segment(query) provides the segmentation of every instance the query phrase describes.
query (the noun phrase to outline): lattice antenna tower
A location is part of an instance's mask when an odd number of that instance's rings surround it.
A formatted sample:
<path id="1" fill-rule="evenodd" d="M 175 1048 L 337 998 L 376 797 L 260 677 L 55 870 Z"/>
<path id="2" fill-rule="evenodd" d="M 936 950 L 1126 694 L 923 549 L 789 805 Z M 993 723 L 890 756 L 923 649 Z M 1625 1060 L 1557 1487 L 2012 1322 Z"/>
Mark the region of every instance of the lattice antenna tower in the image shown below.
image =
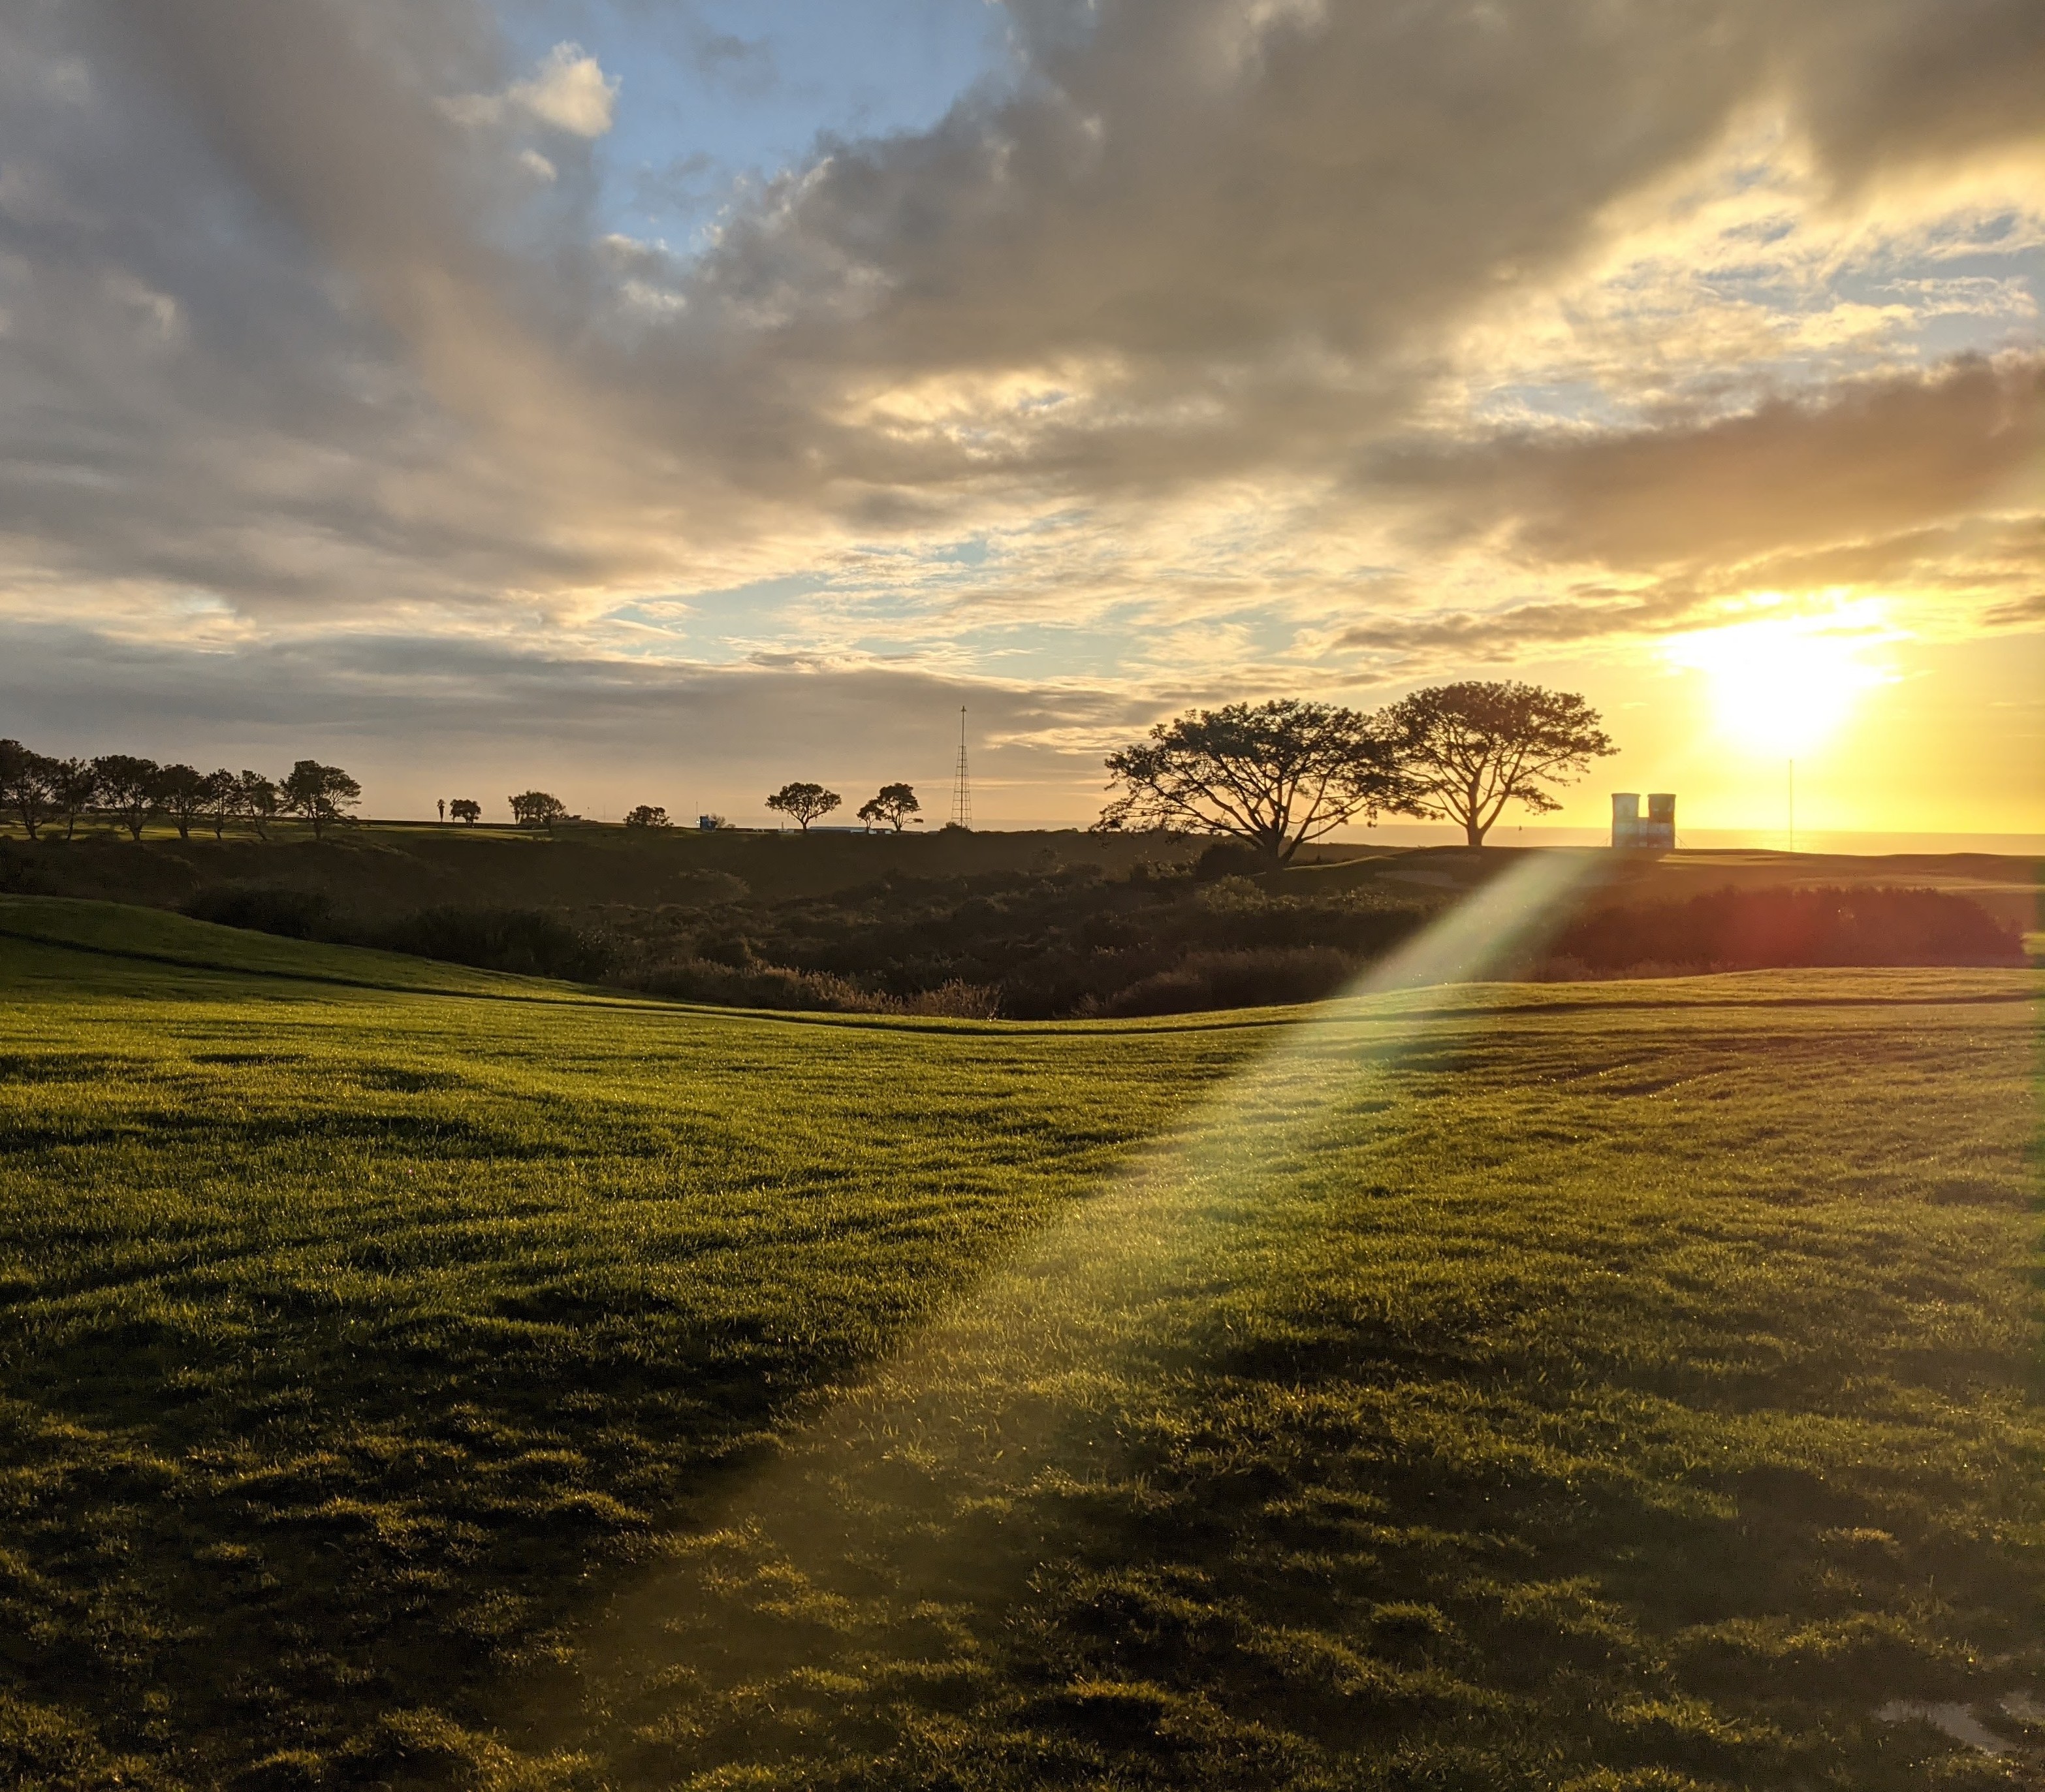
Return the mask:
<path id="1" fill-rule="evenodd" d="M 960 711 L 961 730 L 950 817 L 951 824 L 969 828 L 972 821 L 971 788 L 969 771 L 966 732 L 966 709 L 963 705 Z"/>

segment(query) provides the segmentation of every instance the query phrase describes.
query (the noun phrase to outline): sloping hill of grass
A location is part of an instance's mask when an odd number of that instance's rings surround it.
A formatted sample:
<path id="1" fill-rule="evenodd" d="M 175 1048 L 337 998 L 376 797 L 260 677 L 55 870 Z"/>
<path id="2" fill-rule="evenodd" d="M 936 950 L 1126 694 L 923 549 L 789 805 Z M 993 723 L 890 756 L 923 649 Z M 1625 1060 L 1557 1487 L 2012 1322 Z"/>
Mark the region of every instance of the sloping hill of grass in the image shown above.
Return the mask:
<path id="1" fill-rule="evenodd" d="M 574 995 L 569 986 L 552 981 L 476 970 L 399 954 L 278 938 L 268 935 L 195 920 L 175 913 L 128 904 L 82 900 L 0 896 L 0 935 L 64 948 L 67 954 L 87 953 L 168 965 L 393 990 L 448 994 L 487 994 L 554 1001 Z M 72 977 L 80 971 L 74 955 L 53 961 Z"/>
<path id="2" fill-rule="evenodd" d="M 399 960 L 437 988 L 379 985 L 364 954 L 56 906 L 7 905 L 0 935 L 0 1778 L 24 1786 L 1022 1785 L 1647 1788 L 2008 1784 L 2010 1765 L 1876 1713 L 1889 1700 L 1964 1701 L 2020 1744 L 2003 1694 L 2045 1695 L 2045 1424 L 2036 1355 L 2033 972 L 1824 972 L 1510 991 L 1471 987 L 1341 1005 L 1304 1029 L 1273 1019 L 1026 1027 L 710 1015 L 540 986 Z"/>

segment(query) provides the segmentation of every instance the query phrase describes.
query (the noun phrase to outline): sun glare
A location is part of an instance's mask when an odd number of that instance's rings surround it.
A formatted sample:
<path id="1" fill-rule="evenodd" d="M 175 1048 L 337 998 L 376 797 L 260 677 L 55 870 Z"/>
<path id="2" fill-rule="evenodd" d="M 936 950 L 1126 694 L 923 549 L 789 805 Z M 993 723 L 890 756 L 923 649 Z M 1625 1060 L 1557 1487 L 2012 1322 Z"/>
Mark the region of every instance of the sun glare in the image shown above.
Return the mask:
<path id="1" fill-rule="evenodd" d="M 1820 617 L 1772 618 L 1731 625 L 1680 638 L 1666 649 L 1671 664 L 1705 674 L 1716 725 L 1726 739 L 1755 754 L 1793 757 L 1820 746 L 1846 722 L 1869 690 L 1895 680 L 1892 669 L 1870 656 L 1890 633 L 1863 615 L 1848 619 L 1837 613 Z"/>

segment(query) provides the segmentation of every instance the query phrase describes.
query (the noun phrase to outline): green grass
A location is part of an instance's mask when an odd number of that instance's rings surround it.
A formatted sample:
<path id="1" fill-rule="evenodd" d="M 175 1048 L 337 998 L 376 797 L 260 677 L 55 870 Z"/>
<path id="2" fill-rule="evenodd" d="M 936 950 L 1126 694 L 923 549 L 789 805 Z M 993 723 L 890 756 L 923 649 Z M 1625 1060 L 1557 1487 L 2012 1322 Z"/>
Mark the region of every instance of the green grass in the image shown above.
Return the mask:
<path id="1" fill-rule="evenodd" d="M 715 1015 L 76 904 L 0 904 L 0 1779 L 29 1787 L 316 1785 L 1495 1787 L 1912 1787 L 2011 1783 L 2008 1766 L 1873 1714 L 1885 1700 L 2045 1696 L 2045 1426 L 2035 1345 L 2035 973 L 1835 972 L 1406 994 L 1298 1015 L 1038 1027 Z"/>

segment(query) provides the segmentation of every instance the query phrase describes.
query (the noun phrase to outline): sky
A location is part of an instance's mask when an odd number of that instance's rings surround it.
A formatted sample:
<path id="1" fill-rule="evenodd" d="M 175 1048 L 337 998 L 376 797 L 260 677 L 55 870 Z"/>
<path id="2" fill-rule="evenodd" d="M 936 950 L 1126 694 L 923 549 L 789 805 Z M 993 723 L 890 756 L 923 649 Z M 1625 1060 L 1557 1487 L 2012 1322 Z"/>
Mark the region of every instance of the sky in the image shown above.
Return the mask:
<path id="1" fill-rule="evenodd" d="M 1673 789 L 1697 838 L 1779 835 L 1793 760 L 1799 831 L 2045 834 L 2045 16 L 2036 0 L 18 0 L 0 13 L 0 730 L 50 753 L 123 752 L 275 770 L 307 755 L 345 765 L 382 815 L 539 786 L 593 817 L 645 802 L 753 820 L 780 782 L 813 777 L 860 800 L 905 778 L 942 819 L 965 707 L 980 822 L 1086 822 L 1100 807 L 1104 752 L 1185 707 L 1287 695 L 1370 707 L 1450 679 L 1518 677 L 1584 692 L 1623 750 L 1569 792 L 1558 823 L 1598 826 L 1613 789 Z"/>

